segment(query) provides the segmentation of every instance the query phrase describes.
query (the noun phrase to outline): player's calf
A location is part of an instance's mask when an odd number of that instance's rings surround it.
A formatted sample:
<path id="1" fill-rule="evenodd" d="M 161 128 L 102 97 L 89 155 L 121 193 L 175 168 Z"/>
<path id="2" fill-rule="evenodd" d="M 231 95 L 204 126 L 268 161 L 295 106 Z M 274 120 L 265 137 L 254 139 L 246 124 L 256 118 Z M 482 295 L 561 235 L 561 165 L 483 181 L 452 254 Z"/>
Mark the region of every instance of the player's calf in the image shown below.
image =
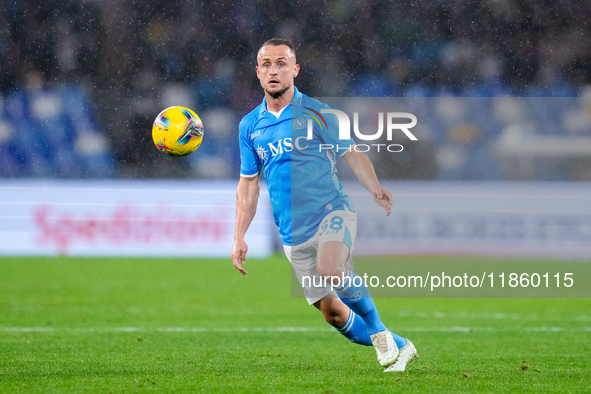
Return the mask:
<path id="1" fill-rule="evenodd" d="M 351 310 L 332 292 L 331 296 L 324 298 L 313 305 L 322 312 L 326 321 L 351 342 L 367 346 L 372 346 L 372 342 L 368 332 L 367 327 L 363 320 Z"/>

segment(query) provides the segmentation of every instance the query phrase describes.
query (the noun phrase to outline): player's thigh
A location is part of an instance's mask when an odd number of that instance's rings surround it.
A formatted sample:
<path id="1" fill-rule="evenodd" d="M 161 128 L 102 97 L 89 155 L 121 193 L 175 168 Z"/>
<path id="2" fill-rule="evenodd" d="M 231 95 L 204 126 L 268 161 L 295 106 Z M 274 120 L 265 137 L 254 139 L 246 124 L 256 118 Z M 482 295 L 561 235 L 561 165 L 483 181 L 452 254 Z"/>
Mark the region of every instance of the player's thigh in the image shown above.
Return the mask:
<path id="1" fill-rule="evenodd" d="M 350 256 L 350 251 L 347 245 L 340 241 L 328 241 L 318 245 L 317 260 L 317 271 L 320 276 L 328 276 L 341 277 L 346 269 L 346 264 Z"/>
<path id="2" fill-rule="evenodd" d="M 320 276 L 341 276 L 346 269 L 352 269 L 351 253 L 356 235 L 356 213 L 348 211 L 333 211 L 322 220 L 318 233 L 317 269 Z"/>

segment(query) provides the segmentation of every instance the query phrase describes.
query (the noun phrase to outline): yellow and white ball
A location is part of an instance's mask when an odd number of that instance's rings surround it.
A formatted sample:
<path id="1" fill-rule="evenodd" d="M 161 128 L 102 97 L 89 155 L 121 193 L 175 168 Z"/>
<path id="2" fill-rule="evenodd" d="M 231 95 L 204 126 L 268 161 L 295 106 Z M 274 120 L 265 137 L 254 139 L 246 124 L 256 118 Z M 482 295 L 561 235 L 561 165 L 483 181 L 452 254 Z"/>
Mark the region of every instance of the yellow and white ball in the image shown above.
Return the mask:
<path id="1" fill-rule="evenodd" d="M 152 131 L 152 138 L 157 148 L 161 151 L 169 155 L 178 157 L 187 155 L 195 151 L 201 144 L 204 134 L 202 121 L 197 114 L 188 108 L 180 106 L 174 106 L 163 110 L 156 118 L 153 124 Z"/>

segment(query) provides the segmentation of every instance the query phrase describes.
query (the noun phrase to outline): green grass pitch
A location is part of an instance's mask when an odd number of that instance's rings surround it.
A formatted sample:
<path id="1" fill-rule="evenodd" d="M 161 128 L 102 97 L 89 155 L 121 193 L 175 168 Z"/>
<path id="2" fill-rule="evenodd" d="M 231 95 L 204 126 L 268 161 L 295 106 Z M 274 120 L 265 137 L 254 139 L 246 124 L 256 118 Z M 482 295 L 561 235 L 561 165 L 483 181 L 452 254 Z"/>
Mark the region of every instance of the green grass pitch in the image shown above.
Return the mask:
<path id="1" fill-rule="evenodd" d="M 376 362 L 374 349 L 351 344 L 325 324 L 320 314 L 303 299 L 291 298 L 289 265 L 283 256 L 247 261 L 248 276 L 242 277 L 228 260 L 35 258 L 0 258 L 0 392 L 212 392 L 363 392 L 408 391 L 431 392 L 589 392 L 591 385 L 591 299 L 376 299 L 383 321 L 394 331 L 413 340 L 421 357 L 405 372 L 385 374 Z"/>

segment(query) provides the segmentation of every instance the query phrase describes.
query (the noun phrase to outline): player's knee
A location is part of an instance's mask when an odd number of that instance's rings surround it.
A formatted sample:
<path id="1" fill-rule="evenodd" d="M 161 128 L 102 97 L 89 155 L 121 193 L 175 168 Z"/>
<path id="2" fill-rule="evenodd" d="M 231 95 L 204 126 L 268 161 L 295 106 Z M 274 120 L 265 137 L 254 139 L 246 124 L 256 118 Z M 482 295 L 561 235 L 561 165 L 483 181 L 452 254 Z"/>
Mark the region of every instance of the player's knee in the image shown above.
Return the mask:
<path id="1" fill-rule="evenodd" d="M 342 281 L 345 274 L 345 269 L 339 266 L 336 262 L 331 264 L 330 262 L 323 264 L 318 264 L 317 269 L 319 276 L 326 278 L 334 287 L 339 286 Z"/>
<path id="2" fill-rule="evenodd" d="M 345 314 L 345 309 L 340 306 L 337 302 L 326 302 L 322 303 L 320 309 L 326 322 L 334 326 L 341 327 L 345 323 L 348 316 L 344 316 Z"/>
<path id="3" fill-rule="evenodd" d="M 333 326 L 337 326 L 338 314 L 329 312 L 324 312 L 323 310 L 323 316 L 326 322 L 331 325 Z"/>

